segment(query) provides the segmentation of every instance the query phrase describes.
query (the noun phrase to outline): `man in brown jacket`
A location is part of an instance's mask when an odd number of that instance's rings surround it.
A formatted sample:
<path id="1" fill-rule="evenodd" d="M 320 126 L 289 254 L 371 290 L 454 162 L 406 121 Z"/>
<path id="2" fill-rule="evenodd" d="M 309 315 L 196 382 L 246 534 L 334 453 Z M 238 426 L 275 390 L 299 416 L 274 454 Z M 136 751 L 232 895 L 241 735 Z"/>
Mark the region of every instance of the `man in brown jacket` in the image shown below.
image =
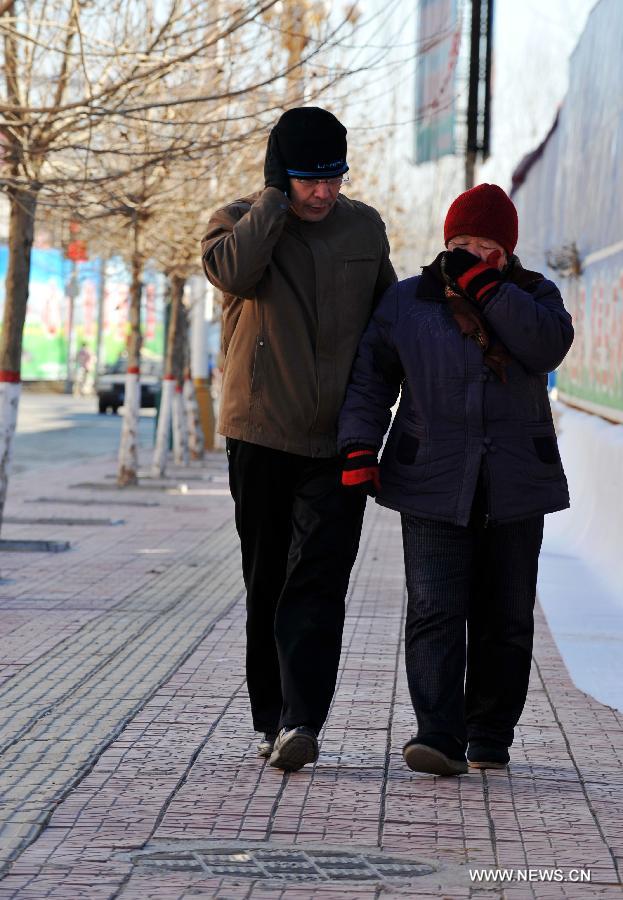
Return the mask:
<path id="1" fill-rule="evenodd" d="M 396 280 L 383 221 L 374 209 L 339 194 L 346 177 L 346 130 L 330 112 L 313 107 L 292 109 L 283 114 L 270 134 L 266 153 L 264 189 L 215 212 L 202 243 L 202 259 L 207 278 L 224 293 L 222 346 L 225 353 L 219 431 L 226 436 L 230 483 L 242 553 L 243 574 L 247 591 L 247 679 L 255 730 L 265 733 L 257 751 L 275 767 L 293 771 L 318 758 L 317 736 L 327 716 L 335 687 L 344 619 L 344 600 L 359 541 L 366 497 L 341 487 L 341 466 L 336 447 L 336 424 L 357 346 L 377 299 Z"/>

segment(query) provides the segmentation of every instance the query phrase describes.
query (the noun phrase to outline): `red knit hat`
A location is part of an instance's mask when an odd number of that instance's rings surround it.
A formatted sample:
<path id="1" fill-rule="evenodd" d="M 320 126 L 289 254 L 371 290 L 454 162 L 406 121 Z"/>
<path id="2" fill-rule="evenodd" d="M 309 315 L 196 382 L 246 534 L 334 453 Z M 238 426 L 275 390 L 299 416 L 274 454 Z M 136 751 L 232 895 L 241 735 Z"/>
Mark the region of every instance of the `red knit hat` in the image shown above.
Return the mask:
<path id="1" fill-rule="evenodd" d="M 453 201 L 447 213 L 444 225 L 444 241 L 446 246 L 452 238 L 462 234 L 491 239 L 500 244 L 509 254 L 513 253 L 518 237 L 518 218 L 515 206 L 503 189 L 494 184 L 483 183 L 461 194 Z"/>

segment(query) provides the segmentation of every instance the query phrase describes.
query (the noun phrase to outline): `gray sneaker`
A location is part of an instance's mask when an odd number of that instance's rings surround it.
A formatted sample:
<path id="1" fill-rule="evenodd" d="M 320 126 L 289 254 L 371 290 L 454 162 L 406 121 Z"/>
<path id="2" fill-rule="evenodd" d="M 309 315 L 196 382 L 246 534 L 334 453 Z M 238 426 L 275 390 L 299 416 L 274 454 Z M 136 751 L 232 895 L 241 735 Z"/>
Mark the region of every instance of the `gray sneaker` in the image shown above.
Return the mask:
<path id="1" fill-rule="evenodd" d="M 263 737 L 259 742 L 257 746 L 257 757 L 269 758 L 272 753 L 276 737 L 276 733 L 270 732 L 266 732 Z"/>
<path id="2" fill-rule="evenodd" d="M 303 725 L 289 729 L 284 727 L 278 734 L 274 744 L 274 748 L 269 760 L 270 766 L 287 771 L 294 771 L 298 770 L 308 763 L 314 763 L 318 758 L 318 743 L 316 733 L 310 728 Z"/>

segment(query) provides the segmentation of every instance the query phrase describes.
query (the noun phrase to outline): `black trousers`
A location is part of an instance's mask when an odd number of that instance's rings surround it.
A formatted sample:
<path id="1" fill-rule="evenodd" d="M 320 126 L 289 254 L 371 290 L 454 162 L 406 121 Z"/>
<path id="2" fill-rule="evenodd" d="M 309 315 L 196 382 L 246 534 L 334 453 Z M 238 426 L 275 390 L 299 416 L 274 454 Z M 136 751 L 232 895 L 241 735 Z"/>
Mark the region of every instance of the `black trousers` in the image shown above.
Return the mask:
<path id="1" fill-rule="evenodd" d="M 408 596 L 406 628 L 406 664 L 408 683 L 420 733 L 452 734 L 465 744 L 466 740 L 494 741 L 509 747 L 526 699 L 531 665 L 538 558 L 542 541 L 543 516 L 487 528 L 479 509 L 475 508 L 467 528 L 402 514 L 403 539 Z"/>
<path id="2" fill-rule="evenodd" d="M 243 575 L 247 593 L 247 680 L 255 730 L 276 732 L 278 728 L 306 725 L 319 732 L 327 716 L 335 688 L 344 622 L 344 603 L 351 570 L 357 554 L 366 498 L 341 486 L 341 459 L 313 459 L 227 438 L 230 488 L 235 504 L 236 525 L 241 542 Z"/>

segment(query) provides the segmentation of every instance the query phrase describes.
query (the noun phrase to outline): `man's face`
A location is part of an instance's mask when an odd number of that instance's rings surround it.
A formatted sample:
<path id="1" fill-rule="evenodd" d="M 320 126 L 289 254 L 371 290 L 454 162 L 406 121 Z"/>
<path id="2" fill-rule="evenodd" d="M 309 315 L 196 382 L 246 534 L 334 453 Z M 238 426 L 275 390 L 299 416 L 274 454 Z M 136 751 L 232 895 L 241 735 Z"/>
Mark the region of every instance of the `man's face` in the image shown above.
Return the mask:
<path id="1" fill-rule="evenodd" d="M 478 257 L 485 262 L 501 271 L 507 265 L 507 255 L 503 247 L 494 240 L 487 238 L 483 238 L 471 235 L 457 235 L 448 242 L 447 246 L 450 251 L 459 248 L 463 249 Z"/>
<path id="2" fill-rule="evenodd" d="M 309 179 L 298 179 L 290 178 L 290 199 L 293 212 L 302 220 L 312 222 L 318 222 L 324 220 L 335 204 L 341 187 L 341 178 L 325 180 Z"/>

